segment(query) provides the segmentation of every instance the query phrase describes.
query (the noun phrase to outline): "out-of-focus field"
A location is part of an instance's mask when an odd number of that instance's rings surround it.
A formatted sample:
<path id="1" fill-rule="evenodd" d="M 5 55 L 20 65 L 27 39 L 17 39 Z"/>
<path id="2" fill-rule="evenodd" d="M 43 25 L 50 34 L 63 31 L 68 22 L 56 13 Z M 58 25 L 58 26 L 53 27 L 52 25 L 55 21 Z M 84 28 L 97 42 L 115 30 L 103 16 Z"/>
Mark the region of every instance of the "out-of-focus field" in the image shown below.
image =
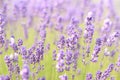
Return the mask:
<path id="1" fill-rule="evenodd" d="M 50 51 L 46 52 L 45 53 L 44 60 L 40 62 L 45 66 L 45 67 L 43 71 L 39 72 L 39 77 L 45 76 L 46 78 L 46 80 L 59 80 L 59 75 L 64 74 L 64 73 L 68 75 L 69 75 L 69 80 L 73 80 L 72 79 L 71 75 L 74 74 L 78 75 L 76 77 L 75 75 L 75 80 L 85 80 L 86 74 L 86 73 L 90 72 L 94 75 L 95 75 L 97 70 L 99 70 L 104 71 L 112 61 L 114 64 L 117 60 L 118 56 L 119 53 L 116 53 L 115 58 L 111 58 L 109 57 L 102 59 L 103 53 L 103 51 L 100 52 L 99 62 L 95 63 L 90 62 L 89 65 L 83 65 L 83 63 L 81 61 L 82 57 L 80 56 L 78 63 L 78 69 L 82 70 L 81 71 L 80 75 L 79 75 L 75 72 L 72 71 L 72 70 L 69 72 L 58 73 L 56 70 L 55 65 L 56 61 L 55 63 L 52 59 L 52 53 L 54 48 L 57 48 L 55 47 L 57 46 L 53 45 L 54 41 L 55 40 L 58 33 L 57 31 L 53 30 L 47 29 L 47 34 L 48 32 L 45 43 L 50 43 L 51 47 L 50 46 Z M 29 36 L 28 40 L 26 40 L 24 39 L 24 35 L 22 27 L 16 23 L 16 26 L 20 26 L 18 27 L 13 26 L 14 29 L 15 27 L 15 29 L 14 33 L 15 37 L 16 40 L 20 38 L 21 38 L 24 40 L 24 44 L 28 49 L 34 42 L 34 41 L 36 33 L 33 28 L 30 28 L 28 32 L 29 32 Z M 10 49 L 9 50 L 0 56 L 1 57 L 0 60 L 0 74 L 7 74 L 8 72 L 7 67 L 4 61 L 4 57 L 6 54 L 10 54 L 14 52 L 12 51 L 14 50 Z M 115 72 L 114 70 L 111 74 L 112 75 L 117 78 L 115 79 L 118 80 L 120 79 L 120 77 L 119 75 L 120 73 Z M 7 37 L 10 38 L 10 30 L 11 26 L 8 25 L 7 32 Z M 98 34 L 96 32 L 93 39 L 92 47 L 94 47 L 95 42 L 95 38 L 96 39 Z M 83 43 L 83 39 L 79 39 L 81 40 L 79 41 L 81 45 L 85 45 Z M 21 65 L 22 64 L 21 57 L 19 57 L 19 65 Z M 100 62 L 102 61 L 104 65 L 103 64 L 103 68 L 100 68 Z M 31 77 L 31 79 L 29 80 L 36 80 Z M 13 80 L 15 80 L 14 78 L 13 76 Z M 83 26 L 85 25 L 80 25 Z M 106 79 L 109 80 L 111 79 Z M 92 48 L 91 50 L 93 50 Z M 84 30 L 84 27 L 83 28 Z M 114 47 L 113 48 L 114 50 Z M 22 69 L 22 66 L 21 67 Z M 31 69 L 32 71 L 32 68 Z"/>

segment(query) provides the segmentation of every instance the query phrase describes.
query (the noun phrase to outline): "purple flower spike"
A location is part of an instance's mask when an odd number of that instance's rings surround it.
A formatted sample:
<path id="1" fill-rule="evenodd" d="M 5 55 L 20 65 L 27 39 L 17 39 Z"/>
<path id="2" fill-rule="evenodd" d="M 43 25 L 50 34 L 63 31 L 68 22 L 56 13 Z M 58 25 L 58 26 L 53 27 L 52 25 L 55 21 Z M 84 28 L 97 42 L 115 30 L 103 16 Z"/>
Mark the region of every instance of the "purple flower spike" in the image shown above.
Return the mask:
<path id="1" fill-rule="evenodd" d="M 63 75 L 59 76 L 60 80 L 68 80 L 68 76 L 66 75 Z"/>
<path id="2" fill-rule="evenodd" d="M 86 76 L 86 80 L 92 80 L 92 74 L 90 73 L 89 72 Z"/>
<path id="3" fill-rule="evenodd" d="M 22 77 L 23 80 L 29 80 L 30 72 L 29 67 L 26 63 L 25 65 L 24 63 L 23 68 L 20 73 Z"/>
<path id="4" fill-rule="evenodd" d="M 102 73 L 101 71 L 97 71 L 96 76 L 96 80 L 100 80 Z"/>
<path id="5" fill-rule="evenodd" d="M 23 44 L 23 43 L 22 39 L 19 39 L 18 42 L 18 46 L 24 45 Z"/>

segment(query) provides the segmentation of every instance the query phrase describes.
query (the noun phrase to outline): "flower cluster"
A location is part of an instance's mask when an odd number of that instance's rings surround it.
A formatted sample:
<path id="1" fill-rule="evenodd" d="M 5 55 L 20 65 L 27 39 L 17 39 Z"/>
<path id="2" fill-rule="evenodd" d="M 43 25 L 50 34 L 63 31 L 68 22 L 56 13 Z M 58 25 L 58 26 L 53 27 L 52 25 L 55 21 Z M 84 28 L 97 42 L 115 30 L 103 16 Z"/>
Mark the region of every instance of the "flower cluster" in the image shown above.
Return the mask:
<path id="1" fill-rule="evenodd" d="M 120 50 L 119 51 L 120 43 L 120 18 L 115 9 L 112 0 L 101 0 L 97 2 L 90 0 L 0 0 L 0 80 L 86 80 L 106 80 L 108 79 L 115 80 L 119 79 L 120 63 L 120 57 L 118 57 Z M 106 70 L 106 65 L 108 67 Z"/>

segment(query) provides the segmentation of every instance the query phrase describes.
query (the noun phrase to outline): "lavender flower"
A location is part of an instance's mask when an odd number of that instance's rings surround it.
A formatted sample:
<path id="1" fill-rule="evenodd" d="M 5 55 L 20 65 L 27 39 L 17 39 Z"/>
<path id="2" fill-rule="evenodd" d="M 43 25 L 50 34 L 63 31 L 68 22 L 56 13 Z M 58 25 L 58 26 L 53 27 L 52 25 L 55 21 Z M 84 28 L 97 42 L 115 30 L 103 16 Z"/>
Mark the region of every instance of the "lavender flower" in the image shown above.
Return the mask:
<path id="1" fill-rule="evenodd" d="M 63 75 L 59 76 L 60 80 L 68 80 L 68 79 L 67 75 Z"/>
<path id="2" fill-rule="evenodd" d="M 24 63 L 23 68 L 20 73 L 22 77 L 23 80 L 29 80 L 30 72 L 29 67 L 26 63 L 25 65 Z"/>
<path id="3" fill-rule="evenodd" d="M 94 32 L 94 27 L 92 23 L 93 19 L 94 19 L 93 12 L 89 12 L 86 19 L 86 27 L 84 33 L 85 42 L 87 43 L 91 43 L 93 34 Z"/>
<path id="4" fill-rule="evenodd" d="M 53 56 L 53 60 L 56 60 L 57 54 L 56 55 L 56 50 L 54 50 L 53 53 L 52 58 Z"/>
<path id="5" fill-rule="evenodd" d="M 97 71 L 96 76 L 96 80 L 100 80 L 102 73 L 101 71 Z"/>
<path id="6" fill-rule="evenodd" d="M 100 79 L 105 80 L 110 76 L 110 71 L 111 73 L 114 68 L 114 64 L 110 64 L 107 70 L 104 71 L 104 74 L 103 72 Z"/>
<path id="7" fill-rule="evenodd" d="M 90 73 L 89 72 L 86 76 L 86 80 L 92 80 L 92 74 Z"/>
<path id="8" fill-rule="evenodd" d="M 11 45 L 12 47 L 15 42 L 14 36 L 11 36 L 10 41 L 10 47 Z"/>
<path id="9" fill-rule="evenodd" d="M 58 48 L 64 48 L 65 44 L 65 37 L 63 36 L 62 35 L 57 43 Z"/>
<path id="10" fill-rule="evenodd" d="M 87 80 L 107 80 L 108 78 L 112 80 L 119 79 L 119 77 L 114 77 L 110 75 L 115 73 L 113 72 L 114 68 L 116 72 L 115 75 L 118 74 L 119 75 L 120 68 L 120 61 L 119 56 L 117 62 L 115 59 L 118 55 L 120 51 L 119 49 L 120 45 L 120 28 L 119 30 L 120 25 L 119 16 L 115 10 L 112 0 L 107 0 L 107 2 L 104 0 L 100 0 L 98 3 L 91 0 L 74 0 L 76 1 L 70 0 L 11 0 L 10 5 L 8 0 L 0 0 L 0 57 L 1 55 L 0 62 L 1 70 L 6 72 L 0 72 L 0 80 L 28 80 L 32 78 L 34 80 L 44 80 L 48 79 L 55 80 L 64 80 L 73 79 L 71 80 L 79 79 L 80 76 L 82 76 L 80 80 L 86 79 Z M 100 69 L 106 67 L 105 63 L 106 64 L 110 64 L 107 69 L 103 71 L 99 70 L 96 71 L 96 74 L 93 72 L 100 67 Z M 100 64 L 100 66 L 95 66 L 94 71 L 86 69 L 89 67 L 91 68 L 92 64 L 96 65 Z M 24 39 L 22 34 L 19 33 L 24 31 Z M 101 19 L 108 17 L 104 21 Z M 44 74 L 45 72 L 45 76 L 39 77 Z M 51 71 L 48 71 L 51 66 Z M 47 76 L 51 74 L 52 71 L 52 76 Z M 56 71 L 53 71 L 55 67 Z M 6 73 L 8 75 L 2 75 Z M 101 27 L 103 21 L 103 26 Z M 85 68 L 85 73 L 83 73 Z M 82 21 L 85 19 L 85 22 Z M 32 40 L 33 37 L 34 43 Z M 3 56 L 4 58 L 4 63 L 3 60 Z M 51 51 L 53 51 L 52 53 L 51 55 Z M 89 73 L 87 72 L 92 71 Z M 46 64 L 49 63 L 49 65 Z M 86 66 L 86 68 L 83 67 Z"/>
<path id="11" fill-rule="evenodd" d="M 18 42 L 18 46 L 24 45 L 23 44 L 23 43 L 22 39 L 19 39 Z"/>
<path id="12" fill-rule="evenodd" d="M 92 60 L 90 61 L 95 62 L 98 60 L 98 53 L 100 52 L 101 48 L 101 39 L 99 37 L 96 41 L 96 45 L 94 49 L 94 51 L 92 55 Z"/>

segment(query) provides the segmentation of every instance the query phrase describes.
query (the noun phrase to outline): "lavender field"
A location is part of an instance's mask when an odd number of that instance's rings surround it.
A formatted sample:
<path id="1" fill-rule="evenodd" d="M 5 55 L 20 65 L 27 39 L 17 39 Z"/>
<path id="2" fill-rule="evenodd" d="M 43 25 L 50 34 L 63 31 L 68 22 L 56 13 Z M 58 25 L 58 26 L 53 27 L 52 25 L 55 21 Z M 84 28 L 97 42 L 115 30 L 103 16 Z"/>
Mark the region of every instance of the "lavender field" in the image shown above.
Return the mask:
<path id="1" fill-rule="evenodd" d="M 120 9 L 120 0 L 0 0 L 0 80 L 120 80 Z"/>

